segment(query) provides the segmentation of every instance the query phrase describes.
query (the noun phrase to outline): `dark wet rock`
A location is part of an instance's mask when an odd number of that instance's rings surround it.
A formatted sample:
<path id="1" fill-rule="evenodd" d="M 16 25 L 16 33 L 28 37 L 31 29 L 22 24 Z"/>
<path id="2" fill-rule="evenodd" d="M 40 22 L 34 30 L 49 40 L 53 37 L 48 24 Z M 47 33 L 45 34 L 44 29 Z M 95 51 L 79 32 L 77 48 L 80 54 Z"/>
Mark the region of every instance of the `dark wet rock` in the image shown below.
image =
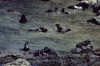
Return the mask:
<path id="1" fill-rule="evenodd" d="M 75 9 L 75 7 L 73 6 L 69 6 L 66 8 L 71 9 Z"/>
<path id="2" fill-rule="evenodd" d="M 88 55 L 85 55 L 84 60 L 84 62 L 90 62 L 90 55 L 86 54 Z"/>
<path id="3" fill-rule="evenodd" d="M 95 17 L 86 21 L 89 23 L 92 23 L 98 25 L 100 25 L 100 16 L 96 16 L 98 17 Z"/>
<path id="4" fill-rule="evenodd" d="M 40 56 L 40 51 L 38 50 L 37 49 L 34 53 L 35 58 L 36 56 Z"/>
<path id="5" fill-rule="evenodd" d="M 89 4 L 84 2 L 82 3 L 80 3 L 73 6 L 69 6 L 66 8 L 71 9 L 75 9 L 84 10 L 89 8 Z"/>
<path id="6" fill-rule="evenodd" d="M 53 56 L 57 57 L 57 55 L 56 51 L 53 50 L 53 49 L 46 47 L 45 48 L 40 50 L 36 50 L 34 53 L 34 56 Z"/>
<path id="7" fill-rule="evenodd" d="M 89 4 L 87 3 L 80 3 L 75 6 L 81 6 L 83 9 L 84 10 L 89 8 Z"/>
<path id="8" fill-rule="evenodd" d="M 61 66 L 61 62 L 55 61 L 51 61 L 47 62 L 43 62 L 37 65 L 42 66 Z"/>
<path id="9" fill-rule="evenodd" d="M 40 52 L 42 56 L 49 55 L 53 55 L 57 56 L 57 54 L 53 49 L 46 47 L 45 48 L 40 51 Z"/>
<path id="10" fill-rule="evenodd" d="M 76 48 L 72 49 L 71 48 L 71 52 L 74 54 L 79 54 L 81 52 L 78 52 Z"/>
<path id="11" fill-rule="evenodd" d="M 82 2 L 90 4 L 92 7 L 96 2 L 97 4 L 98 0 L 81 0 L 81 3 L 84 3 Z"/>
<path id="12" fill-rule="evenodd" d="M 81 52 L 82 53 L 86 53 L 94 51 L 93 50 L 93 46 L 90 40 L 86 40 L 82 42 L 81 42 L 76 45 L 76 51 L 80 53 Z"/>
<path id="13" fill-rule="evenodd" d="M 40 27 L 41 32 L 45 32 L 44 33 L 48 31 L 47 28 L 43 27 Z"/>
<path id="14" fill-rule="evenodd" d="M 93 12 L 96 13 L 100 10 L 100 1 L 96 3 L 93 7 Z"/>
<path id="15" fill-rule="evenodd" d="M 95 51 L 94 49 L 94 54 L 98 56 L 100 56 L 100 49 L 96 49 Z"/>
<path id="16" fill-rule="evenodd" d="M 21 56 L 19 55 L 14 56 L 16 55 L 6 55 L 8 56 L 0 57 L 0 64 L 3 64 L 11 62 L 19 58 L 21 58 Z"/>
<path id="17" fill-rule="evenodd" d="M 71 29 L 69 28 L 65 28 L 65 29 L 61 27 L 61 25 L 60 24 L 56 24 L 57 30 L 57 32 L 62 32 L 62 33 L 71 31 Z"/>
<path id="18" fill-rule="evenodd" d="M 96 16 L 99 16 L 100 14 L 100 9 L 96 14 Z"/>
<path id="19" fill-rule="evenodd" d="M 27 24 L 27 20 L 24 13 L 23 15 L 22 13 L 21 18 L 19 21 L 19 23 L 25 24 L 26 22 Z"/>

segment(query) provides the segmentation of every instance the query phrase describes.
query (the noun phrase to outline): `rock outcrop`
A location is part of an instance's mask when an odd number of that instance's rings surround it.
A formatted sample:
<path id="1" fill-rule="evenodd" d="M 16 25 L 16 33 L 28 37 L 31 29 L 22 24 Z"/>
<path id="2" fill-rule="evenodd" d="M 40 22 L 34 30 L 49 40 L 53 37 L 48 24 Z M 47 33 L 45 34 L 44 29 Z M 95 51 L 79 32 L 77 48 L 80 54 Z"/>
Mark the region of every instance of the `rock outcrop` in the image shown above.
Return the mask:
<path id="1" fill-rule="evenodd" d="M 98 49 L 94 51 L 94 54 L 98 56 L 100 56 L 100 49 Z"/>
<path id="2" fill-rule="evenodd" d="M 97 0 L 83 0 L 80 2 L 85 2 L 90 4 L 93 5 L 99 1 Z"/>
<path id="3" fill-rule="evenodd" d="M 100 16 L 96 16 L 96 17 L 91 18 L 93 19 L 87 20 L 88 23 L 92 23 L 98 25 L 100 25 Z"/>
<path id="4" fill-rule="evenodd" d="M 12 55 L 8 55 L 4 56 L 3 54 L 0 54 L 4 57 L 0 57 L 0 64 L 3 64 L 8 63 L 14 61 L 19 58 L 23 58 L 19 55 L 14 55 L 10 54 Z"/>
<path id="5" fill-rule="evenodd" d="M 96 13 L 100 10 L 100 1 L 96 3 L 95 4 L 93 7 L 93 12 Z"/>
<path id="6" fill-rule="evenodd" d="M 86 40 L 86 41 L 81 42 L 77 44 L 75 49 L 71 51 L 73 52 L 71 53 L 86 53 L 94 51 L 93 50 L 93 46 L 90 40 Z"/>
<path id="7" fill-rule="evenodd" d="M 48 56 L 57 57 L 57 55 L 56 51 L 53 50 L 53 49 L 46 47 L 44 49 L 38 50 L 34 52 L 34 56 Z"/>
<path id="8" fill-rule="evenodd" d="M 29 62 L 25 60 L 20 58 L 21 59 L 18 59 L 10 63 L 5 64 L 2 66 L 30 66 L 30 63 Z"/>

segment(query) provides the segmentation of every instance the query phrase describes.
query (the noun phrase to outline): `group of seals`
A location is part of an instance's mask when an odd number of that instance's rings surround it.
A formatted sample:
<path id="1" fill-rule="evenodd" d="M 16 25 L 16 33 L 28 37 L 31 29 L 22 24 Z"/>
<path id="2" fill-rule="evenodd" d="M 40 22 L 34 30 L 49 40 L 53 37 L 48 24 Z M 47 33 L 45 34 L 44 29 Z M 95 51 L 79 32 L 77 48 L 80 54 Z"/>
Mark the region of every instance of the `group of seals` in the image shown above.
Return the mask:
<path id="1" fill-rule="evenodd" d="M 68 32 L 72 30 L 69 28 L 65 28 L 64 30 L 63 26 L 62 28 L 60 24 L 56 24 L 57 32 L 62 33 Z M 48 30 L 48 29 L 44 27 L 41 27 L 37 29 L 32 29 L 34 30 L 30 29 L 29 28 L 28 32 L 42 32 L 46 33 Z"/>
<path id="2" fill-rule="evenodd" d="M 34 56 L 45 56 L 52 55 L 57 57 L 57 53 L 52 49 L 48 47 L 44 47 L 44 49 L 38 50 L 37 49 L 34 53 Z M 29 51 L 30 50 L 28 42 L 27 41 L 24 45 L 24 48 L 21 50 L 25 51 Z"/>
<path id="3" fill-rule="evenodd" d="M 60 24 L 56 24 L 57 32 L 62 32 L 62 33 L 71 31 L 71 29 L 69 28 L 65 28 L 67 29 L 62 28 Z M 37 29 L 29 29 L 28 32 L 42 32 L 46 33 L 48 30 L 48 29 L 44 27 L 41 27 Z M 27 23 L 28 19 L 27 21 L 25 14 L 22 14 L 20 19 L 19 22 L 19 23 L 23 24 Z M 68 13 L 64 11 L 64 7 L 62 10 L 63 13 Z"/>
<path id="4" fill-rule="evenodd" d="M 58 9 L 58 7 L 53 8 L 55 9 L 49 9 L 44 12 L 48 13 L 52 13 L 57 11 Z M 64 8 L 62 8 L 61 11 L 61 13 L 65 14 L 69 14 L 69 12 L 64 10 L 66 9 Z"/>

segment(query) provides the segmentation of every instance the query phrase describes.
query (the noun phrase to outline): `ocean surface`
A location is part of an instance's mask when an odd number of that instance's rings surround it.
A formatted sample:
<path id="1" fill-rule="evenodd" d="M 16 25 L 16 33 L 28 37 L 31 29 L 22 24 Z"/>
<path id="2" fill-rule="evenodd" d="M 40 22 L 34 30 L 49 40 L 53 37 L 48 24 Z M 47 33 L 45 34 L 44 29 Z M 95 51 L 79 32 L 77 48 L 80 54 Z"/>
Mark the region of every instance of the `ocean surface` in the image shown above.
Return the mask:
<path id="1" fill-rule="evenodd" d="M 75 2 L 72 0 L 68 0 L 68 2 L 65 2 L 61 4 L 50 2 L 42 2 L 38 0 L 29 0 L 27 3 L 27 0 L 24 0 L 20 1 L 19 0 L 12 2 L 8 2 L 0 3 L 0 50 L 6 51 L 21 52 L 21 50 L 19 49 L 23 48 L 24 45 L 27 40 L 29 42 L 29 46 L 31 50 L 35 50 L 40 49 L 45 47 L 49 47 L 56 50 L 64 50 L 68 51 L 73 48 L 75 48 L 75 45 L 80 42 L 88 39 L 92 40 L 94 43 L 94 48 L 99 48 L 100 46 L 100 27 L 93 24 L 89 24 L 85 21 L 95 15 L 89 10 L 88 10 L 84 12 L 80 10 L 81 11 L 71 10 L 72 14 L 68 15 L 63 15 L 65 14 L 60 13 L 62 7 L 66 7 L 65 8 L 69 5 L 73 4 Z M 70 28 L 71 28 L 72 31 L 65 33 L 60 33 L 56 32 L 55 25 L 56 23 L 60 23 L 63 27 Z M 49 31 L 47 33 L 37 32 L 36 33 L 32 32 L 27 32 L 28 29 L 35 29 L 40 27 L 42 26 L 46 27 Z M 25 14 L 28 21 L 26 24 L 20 24 L 19 21 L 21 14 Z M 55 7 L 59 7 L 59 10 L 57 12 L 51 13 L 45 13 L 46 10 L 51 9 Z M 6 11 L 10 9 L 15 11 L 12 12 L 8 12 Z"/>

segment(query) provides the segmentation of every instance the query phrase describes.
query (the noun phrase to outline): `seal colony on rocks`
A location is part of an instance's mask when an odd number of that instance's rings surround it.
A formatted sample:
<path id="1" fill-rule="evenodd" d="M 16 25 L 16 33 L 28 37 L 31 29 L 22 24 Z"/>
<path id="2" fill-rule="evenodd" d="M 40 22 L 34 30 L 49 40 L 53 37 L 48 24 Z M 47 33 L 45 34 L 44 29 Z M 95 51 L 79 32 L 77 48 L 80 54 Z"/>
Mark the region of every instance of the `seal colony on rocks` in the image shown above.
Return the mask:
<path id="1" fill-rule="evenodd" d="M 53 56 L 57 57 L 57 55 L 56 51 L 55 51 L 52 49 L 48 47 L 44 47 L 44 49 L 38 50 L 37 49 L 34 53 L 34 56 L 50 56 L 48 55 Z"/>
<path id="2" fill-rule="evenodd" d="M 23 64 L 24 66 L 24 63 L 24 62 L 25 61 L 25 65 L 26 63 L 27 61 L 28 65 L 30 64 L 34 65 L 35 64 L 40 66 L 40 65 L 44 66 L 47 65 L 45 66 L 49 65 L 56 66 L 54 65 L 59 66 L 63 65 L 61 64 L 69 66 L 71 65 L 73 66 L 75 63 L 76 65 L 77 66 L 79 65 L 80 66 L 84 64 L 85 62 L 87 66 L 88 65 L 91 66 L 95 63 L 96 63 L 100 62 L 100 49 L 93 50 L 93 45 L 91 45 L 91 41 L 90 40 L 86 40 L 82 42 L 79 42 L 76 46 L 76 48 L 80 48 L 85 51 L 88 51 L 83 49 L 86 47 L 88 48 L 86 49 L 90 49 L 90 47 L 92 47 L 91 51 L 87 52 L 83 52 L 83 54 L 81 54 L 81 52 L 77 54 L 70 52 L 72 51 L 66 52 L 65 50 L 63 54 L 63 52 L 55 51 L 54 49 L 47 47 L 45 47 L 42 49 L 34 51 L 33 50 L 28 52 L 25 52 L 25 54 L 22 53 L 22 57 L 20 54 L 14 55 L 12 54 L 1 57 L 0 58 L 0 64 L 6 65 L 6 66 L 10 64 L 14 65 L 15 63 L 16 65 Z M 21 60 L 23 63 L 19 63 Z M 3 54 L 2 52 L 0 55 L 0 57 L 2 53 Z M 22 60 L 22 59 L 24 60 L 24 61 L 23 61 Z M 18 61 L 16 60 L 20 60 Z M 90 45 L 92 46 L 89 46 Z"/>
<path id="3" fill-rule="evenodd" d="M 13 35 L 7 34 L 7 38 L 8 37 L 7 40 L 11 40 L 10 42 L 17 42 L 15 48 L 17 45 L 21 46 L 19 43 L 23 42 L 24 40 L 28 40 L 33 43 L 33 46 L 28 45 L 28 43 L 27 41 L 24 45 L 23 51 L 21 51 L 24 57 L 24 59 L 32 64 L 36 63 L 34 64 L 41 66 L 64 66 L 92 66 L 92 64 L 99 62 L 100 62 L 100 50 L 98 49 L 94 51 L 92 43 L 92 41 L 88 40 L 82 41 L 76 44 L 76 46 L 74 50 L 67 52 L 68 51 L 66 48 L 68 48 L 74 44 L 78 41 L 89 38 L 93 39 L 94 41 L 97 40 L 99 42 L 98 38 L 96 39 L 94 38 L 98 37 L 99 37 L 98 30 L 97 30 L 96 34 L 98 34 L 97 36 L 93 35 L 95 32 L 96 31 L 91 31 L 94 30 L 95 28 L 96 26 L 89 27 L 85 27 L 87 26 L 85 22 L 83 22 L 90 17 L 90 10 L 88 14 L 88 10 L 85 10 L 86 9 L 88 8 L 87 4 L 83 5 L 85 4 L 80 3 L 74 6 L 74 8 L 79 9 L 77 10 L 74 10 L 78 12 L 78 13 L 70 15 L 62 15 L 64 14 L 68 14 L 67 9 L 63 7 L 67 7 L 65 6 L 60 3 L 61 4 L 59 8 L 59 9 L 61 8 L 60 12 L 62 13 L 60 14 L 55 13 L 55 10 L 59 11 L 58 8 L 53 9 L 51 8 L 56 6 L 54 6 L 50 7 L 48 6 L 48 10 L 44 11 L 47 13 L 42 12 L 44 13 L 40 12 L 43 11 L 47 8 L 41 7 L 39 5 L 37 6 L 34 5 L 32 1 L 32 6 L 34 13 L 32 11 L 32 16 L 33 17 L 27 16 L 24 15 L 26 14 L 22 14 L 20 18 L 19 23 L 24 24 L 26 25 L 20 25 L 20 27 L 18 23 L 18 30 L 22 31 L 20 35 L 18 33 L 17 36 L 15 32 L 14 31 Z M 8 55 L 6 56 L 0 57 L 0 62 L 5 64 L 8 62 L 8 63 L 12 64 L 14 63 L 10 63 L 11 62 L 18 59 L 15 58 L 17 57 L 12 55 Z M 57 24 L 55 25 L 57 29 L 56 31 L 59 33 L 54 32 L 50 33 L 48 32 L 46 35 L 46 32 L 50 30 L 52 31 L 53 27 L 53 24 L 57 23 L 56 22 L 56 20 L 58 23 L 58 20 L 60 24 Z M 70 34 L 64 34 L 63 33 L 71 31 L 71 29 L 70 28 L 65 28 L 61 25 L 64 25 L 72 28 L 72 30 L 76 30 L 74 31 Z M 45 34 L 41 33 L 37 34 L 39 33 L 32 34 L 26 33 L 24 34 L 25 31 L 23 30 L 27 30 L 29 28 L 28 32 L 44 32 Z M 50 6 L 52 5 L 51 4 L 50 2 L 40 2 L 37 4 L 39 4 L 43 3 L 41 6 L 44 6 L 44 3 L 46 4 L 49 3 Z M 64 50 L 58 52 L 56 49 L 57 47 L 57 50 L 60 46 L 60 51 L 61 49 L 66 49 L 64 52 Z M 27 17 L 30 19 L 32 18 L 32 20 L 31 22 L 27 24 L 28 21 L 26 17 Z M 38 49 L 37 47 L 37 50 L 31 50 L 38 46 L 38 47 L 42 47 L 44 48 Z M 36 27 L 36 26 L 40 27 L 39 28 L 33 29 L 29 29 L 30 28 Z M 0 23 L 0 25 L 6 26 L 5 23 Z M 84 8 L 85 11 L 78 11 L 80 9 L 82 9 Z M 12 47 L 12 45 L 7 45 L 9 49 L 9 46 Z M 48 13 L 52 13 L 48 15 L 44 15 Z M 43 25 L 43 28 L 38 26 Z M 12 60 L 9 63 L 8 61 L 9 61 L 8 59 Z M 37 0 L 33 0 L 37 3 Z M 52 19 L 53 17 L 56 18 L 57 19 Z M 6 38 L 6 37 L 4 37 L 0 39 L 2 39 Z M 44 26 L 46 26 L 48 27 L 48 29 L 45 27 Z M 26 10 L 31 11 L 31 10 L 26 9 Z M 7 11 L 10 12 L 11 12 L 11 10 Z M 76 15 L 81 15 L 81 17 L 79 16 Z M 17 22 L 19 21 L 16 18 Z M 11 39 L 15 40 L 16 41 L 11 41 L 13 40 Z M 43 1 L 47 1 L 49 0 L 45 0 Z M 85 19 L 85 20 L 81 20 L 81 19 Z M 15 25 L 14 21 L 11 25 L 14 23 Z M 56 23 L 51 24 L 54 22 L 55 22 Z M 11 36 L 9 39 L 9 35 Z M 58 2 L 57 5 L 59 6 Z M 92 28 L 90 31 L 90 29 L 89 28 Z M 36 45 L 34 44 L 38 44 L 39 45 Z M 66 45 L 69 44 L 70 46 Z M 20 29 L 21 26 L 22 29 Z M 70 39 L 70 41 L 67 40 Z M 47 46 L 47 47 L 43 47 L 45 46 Z M 30 3 L 26 4 L 27 5 Z M 5 15 L 3 18 L 4 19 Z M 42 18 L 47 18 L 45 19 Z M 17 39 L 15 38 L 18 37 Z M 18 46 L 17 48 L 19 49 Z M 36 21 L 35 19 L 36 17 Z M 8 22 L 10 22 L 9 20 Z M 38 25 L 36 24 L 40 24 Z M 88 26 L 90 26 L 89 24 Z M 81 26 L 81 30 L 80 28 Z M 61 32 L 62 34 L 60 34 Z M 91 38 L 92 36 L 93 38 Z M 54 50 L 53 48 L 54 46 Z M 5 61 L 7 60 L 7 62 Z M 65 4 L 66 6 L 66 3 Z M 38 9 L 35 9 L 36 8 Z M 81 13 L 82 12 L 84 13 Z M 84 14 L 85 13 L 87 14 Z M 52 15 L 53 13 L 53 16 Z M 48 26 L 49 25 L 51 26 Z M 51 36 L 48 36 L 49 35 Z M 72 36 L 69 36 L 70 35 Z M 29 38 L 30 37 L 32 38 Z M 50 43 L 51 42 L 53 43 Z"/>

